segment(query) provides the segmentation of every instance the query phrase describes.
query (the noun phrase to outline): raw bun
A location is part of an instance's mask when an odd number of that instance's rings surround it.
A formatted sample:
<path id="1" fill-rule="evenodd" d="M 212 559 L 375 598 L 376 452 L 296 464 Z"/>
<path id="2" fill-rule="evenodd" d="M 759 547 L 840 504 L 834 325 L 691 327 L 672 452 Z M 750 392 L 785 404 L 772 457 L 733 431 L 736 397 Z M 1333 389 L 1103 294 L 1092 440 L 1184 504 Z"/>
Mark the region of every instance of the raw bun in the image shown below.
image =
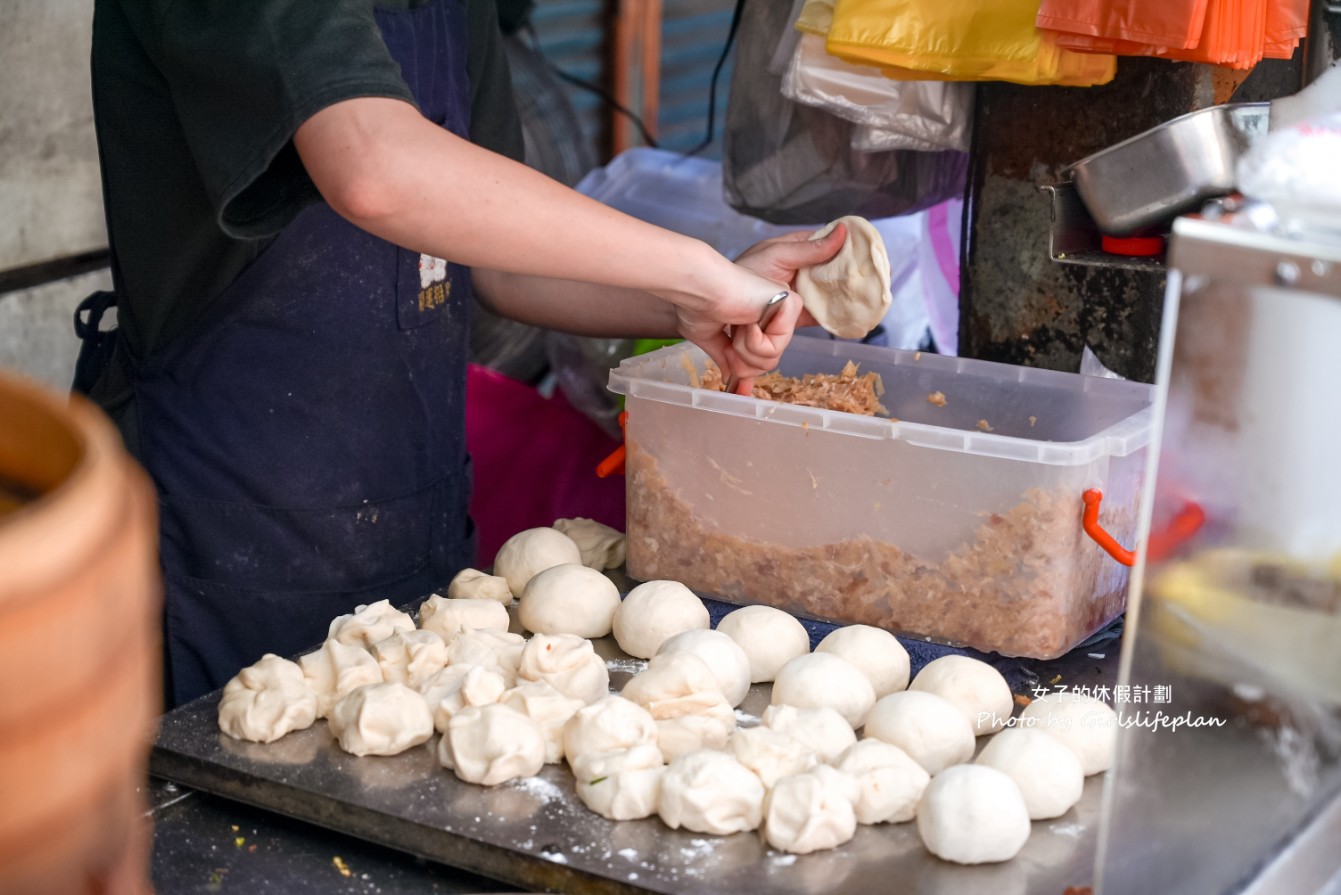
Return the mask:
<path id="1" fill-rule="evenodd" d="M 301 657 L 298 662 L 307 683 L 316 696 L 317 718 L 326 718 L 335 703 L 357 687 L 383 681 L 383 674 L 380 666 L 368 651 L 360 647 L 348 646 L 336 640 L 326 640 L 320 648 Z"/>
<path id="2" fill-rule="evenodd" d="M 498 702 L 529 717 L 539 727 L 546 742 L 546 763 L 555 763 L 563 760 L 563 732 L 565 724 L 584 704 L 581 700 L 567 697 L 544 681 L 525 681 L 501 695 Z"/>
<path id="3" fill-rule="evenodd" d="M 465 782 L 490 786 L 518 778 L 534 776 L 544 766 L 545 740 L 537 725 L 524 715 L 501 705 L 491 704 L 483 706 L 466 708 L 452 717 L 439 743 L 438 754 L 440 763 Z"/>
<path id="4" fill-rule="evenodd" d="M 857 667 L 839 656 L 825 652 L 815 652 L 789 661 L 778 674 L 772 689 L 772 704 L 777 705 L 789 705 L 801 708 L 829 707 L 837 710 L 854 729 L 862 726 L 877 697 L 868 677 Z"/>
<path id="5" fill-rule="evenodd" d="M 727 635 L 717 631 L 696 629 L 683 632 L 667 639 L 657 651 L 657 655 L 680 653 L 690 653 L 695 655 L 707 665 L 717 680 L 719 688 L 732 707 L 738 706 L 748 693 L 750 683 L 749 662 L 743 650 Z"/>
<path id="6" fill-rule="evenodd" d="M 735 728 L 735 714 L 718 687 L 716 678 L 704 662 L 693 653 L 670 653 L 653 657 L 645 670 L 635 675 L 623 688 L 622 696 L 644 707 L 657 722 L 659 748 L 666 760 L 671 761 L 683 754 L 701 749 L 722 749 Z"/>
<path id="7" fill-rule="evenodd" d="M 589 809 L 611 820 L 634 820 L 648 817 L 656 813 L 661 781 L 665 770 L 660 752 L 653 746 L 639 746 L 628 750 L 580 756 L 572 766 L 578 796 Z"/>
<path id="8" fill-rule="evenodd" d="M 655 721 L 644 708 L 622 697 L 610 695 L 578 710 L 566 723 L 563 733 L 563 752 L 570 764 L 583 755 L 623 751 L 640 746 L 657 746 L 657 731 Z"/>
<path id="9" fill-rule="evenodd" d="M 931 778 L 927 772 L 902 749 L 878 739 L 866 738 L 853 745 L 839 757 L 833 766 L 853 776 L 858 785 L 858 795 L 854 806 L 858 822 L 862 824 L 895 823 L 910 821 L 915 817 L 917 805 Z"/>
<path id="10" fill-rule="evenodd" d="M 626 540 L 623 534 L 611 527 L 587 518 L 578 517 L 570 519 L 559 519 L 554 522 L 553 528 L 565 534 L 576 543 L 580 551 L 582 564 L 599 572 L 624 565 Z"/>
<path id="11" fill-rule="evenodd" d="M 857 785 L 847 774 L 826 765 L 820 765 L 809 771 L 780 779 L 768 793 L 764 807 L 763 830 L 767 843 L 776 850 L 799 854 L 834 848 L 851 840 L 855 834 L 857 823 L 853 803 L 857 793 Z"/>
<path id="12" fill-rule="evenodd" d="M 494 559 L 494 573 L 506 579 L 513 597 L 521 597 L 527 584 L 534 575 L 554 566 L 564 564 L 581 564 L 582 558 L 578 545 L 566 535 L 552 528 L 533 528 L 515 534 L 502 545 Z"/>
<path id="13" fill-rule="evenodd" d="M 425 742 L 432 736 L 434 729 L 432 714 L 422 695 L 401 683 L 380 683 L 358 688 L 335 704 L 329 716 L 329 728 L 343 750 L 357 756 L 374 755 L 394 755 Z"/>
<path id="14" fill-rule="evenodd" d="M 952 703 L 962 711 L 977 735 L 981 736 L 1003 730 L 1010 722 L 1014 707 L 1013 698 L 1009 685 L 999 671 L 985 662 L 962 655 L 947 655 L 934 660 L 923 667 L 909 687 L 913 690 L 933 693 Z"/>
<path id="15" fill-rule="evenodd" d="M 437 703 L 429 704 L 433 714 L 435 730 L 445 734 L 452 717 L 467 708 L 495 704 L 511 688 L 512 683 L 503 670 L 496 667 L 472 666 L 458 679 L 456 687 L 442 693 Z"/>
<path id="16" fill-rule="evenodd" d="M 414 630 L 395 633 L 374 644 L 369 651 L 379 666 L 384 681 L 402 683 L 414 688 L 447 666 L 447 647 L 442 638 L 434 632 L 425 630 Z"/>
<path id="17" fill-rule="evenodd" d="M 482 666 L 459 664 L 449 666 L 430 677 L 416 688 L 432 711 L 444 698 L 458 691 L 465 676 L 474 669 Z"/>
<path id="18" fill-rule="evenodd" d="M 718 836 L 757 829 L 761 821 L 765 789 L 758 776 L 726 753 L 705 750 L 681 756 L 668 766 L 662 778 L 657 811 L 664 823 L 672 829 L 683 827 L 694 832 Z"/>
<path id="19" fill-rule="evenodd" d="M 802 773 L 814 767 L 820 760 L 813 748 L 794 737 L 763 726 L 737 729 L 730 737 L 725 750 L 757 775 L 766 788 L 771 788 L 781 778 Z"/>
<path id="20" fill-rule="evenodd" d="M 238 739 L 269 744 L 290 732 L 310 727 L 317 718 L 318 703 L 317 696 L 309 686 L 299 665 L 274 654 L 266 654 L 257 662 L 241 671 L 225 685 L 218 711 L 218 725 L 224 733 Z"/>
<path id="21" fill-rule="evenodd" d="M 513 597 L 506 579 L 500 576 L 490 575 L 477 569 L 467 568 L 458 573 L 449 584 L 446 596 L 451 599 L 485 599 L 497 601 L 506 607 L 512 603 Z"/>
<path id="22" fill-rule="evenodd" d="M 910 660 L 907 652 L 894 635 L 882 629 L 865 625 L 852 625 L 835 629 L 816 646 L 816 652 L 832 653 L 848 661 L 864 673 L 871 682 L 876 698 L 907 688 L 910 674 Z"/>
<path id="23" fill-rule="evenodd" d="M 1113 709 L 1099 699 L 1083 694 L 1064 692 L 1047 694 L 1035 700 L 1022 711 L 1021 721 L 1024 726 L 1042 730 L 1066 744 L 1077 755 L 1086 776 L 1107 770 L 1112 766 L 1116 743 L 1117 716 Z"/>
<path id="24" fill-rule="evenodd" d="M 710 628 L 710 619 L 708 610 L 699 597 L 681 583 L 663 580 L 645 582 L 632 589 L 616 610 L 613 621 L 613 634 L 622 651 L 637 658 L 650 659 L 668 638 L 686 631 Z"/>
<path id="25" fill-rule="evenodd" d="M 923 842 L 930 852 L 944 860 L 962 864 L 972 864 L 1005 861 L 1015 857 L 1028 839 L 1031 831 L 1029 815 L 1018 787 L 1009 776 L 993 768 L 982 765 L 960 765 L 948 769 L 935 777 L 927 787 L 917 811 L 917 826 Z"/>
<path id="26" fill-rule="evenodd" d="M 410 631 L 415 629 L 414 620 L 409 614 L 395 609 L 387 599 L 370 604 L 357 606 L 353 614 L 339 616 L 332 620 L 328 633 L 328 639 L 335 639 L 346 645 L 366 648 L 398 631 Z"/>
<path id="27" fill-rule="evenodd" d="M 751 683 L 772 682 L 785 663 L 810 652 L 810 637 L 802 624 L 793 616 L 781 610 L 767 606 L 758 605 L 743 607 L 727 614 L 718 624 L 716 630 L 729 636 L 743 649 L 749 661 Z"/>
<path id="28" fill-rule="evenodd" d="M 527 642 L 522 651 L 517 673 L 519 678 L 532 681 L 545 681 L 565 695 L 590 704 L 609 694 L 609 673 L 606 661 L 596 654 L 590 641 L 574 635 L 563 634 L 553 635 L 538 634 Z"/>
<path id="29" fill-rule="evenodd" d="M 891 694 L 878 700 L 867 717 L 865 734 L 898 746 L 931 775 L 936 775 L 946 768 L 971 760 L 975 746 L 974 731 L 961 710 L 940 696 L 917 690 L 909 690 Z"/>
<path id="30" fill-rule="evenodd" d="M 420 628 L 437 633 L 448 645 L 463 631 L 480 629 L 507 632 L 510 622 L 507 608 L 497 601 L 485 599 L 446 598 L 435 594 L 427 599 L 419 608 Z"/>
<path id="31" fill-rule="evenodd" d="M 446 649 L 448 665 L 466 664 L 495 666 L 504 670 L 515 678 L 526 642 L 525 638 L 518 634 L 486 629 L 477 629 L 460 632 Z"/>
<path id="32" fill-rule="evenodd" d="M 883 320 L 892 302 L 890 287 L 890 265 L 883 237 L 868 220 L 856 216 L 845 216 L 826 225 L 810 238 L 817 241 L 832 232 L 840 222 L 846 226 L 847 234 L 843 246 L 833 258 L 821 264 L 799 270 L 795 278 L 795 290 L 802 298 L 805 307 L 824 329 L 838 338 L 857 339 L 863 338 Z"/>
<path id="33" fill-rule="evenodd" d="M 518 607 L 518 619 L 528 631 L 547 634 L 571 634 L 586 638 L 599 638 L 611 633 L 613 618 L 620 604 L 618 587 L 600 572 L 579 564 L 561 564 L 535 574 L 525 588 Z"/>
<path id="34" fill-rule="evenodd" d="M 1081 798 L 1085 776 L 1079 759 L 1067 745 L 1040 729 L 1012 728 L 999 733 L 990 740 L 976 759 L 976 763 L 995 768 L 1009 775 L 1020 788 L 1030 818 L 1034 820 L 1057 818 L 1071 809 Z"/>
<path id="35" fill-rule="evenodd" d="M 857 741 L 853 727 L 835 710 L 828 707 L 802 709 L 792 706 L 772 705 L 766 709 L 761 719 L 762 725 L 772 730 L 795 738 L 814 750 L 822 761 L 831 762 Z"/>

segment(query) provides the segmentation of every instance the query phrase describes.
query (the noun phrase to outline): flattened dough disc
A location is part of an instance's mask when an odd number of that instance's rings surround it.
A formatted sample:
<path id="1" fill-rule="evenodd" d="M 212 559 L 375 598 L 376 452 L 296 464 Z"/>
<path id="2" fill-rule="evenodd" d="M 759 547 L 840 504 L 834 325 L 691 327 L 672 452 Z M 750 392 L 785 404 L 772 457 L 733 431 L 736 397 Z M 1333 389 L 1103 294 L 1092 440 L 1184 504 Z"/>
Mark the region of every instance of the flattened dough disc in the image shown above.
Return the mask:
<path id="1" fill-rule="evenodd" d="M 890 287 L 890 265 L 884 242 L 878 230 L 866 219 L 856 216 L 845 216 L 825 226 L 812 239 L 819 239 L 832 232 L 840 222 L 847 227 L 847 236 L 842 248 L 835 257 L 821 264 L 797 272 L 795 291 L 802 297 L 805 307 L 826 331 L 839 338 L 856 339 L 864 337 L 882 321 L 892 302 Z"/>

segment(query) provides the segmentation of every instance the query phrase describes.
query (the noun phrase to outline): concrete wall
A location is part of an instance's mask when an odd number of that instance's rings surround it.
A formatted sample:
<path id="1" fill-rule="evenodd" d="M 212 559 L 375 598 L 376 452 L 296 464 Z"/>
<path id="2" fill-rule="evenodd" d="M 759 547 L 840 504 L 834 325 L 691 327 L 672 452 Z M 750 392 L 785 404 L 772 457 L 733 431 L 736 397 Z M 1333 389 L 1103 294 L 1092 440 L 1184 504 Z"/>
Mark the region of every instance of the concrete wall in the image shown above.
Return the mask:
<path id="1" fill-rule="evenodd" d="M 89 82 L 92 0 L 3 0 L 0 4 L 0 274 L 105 248 L 106 240 Z M 0 364 L 61 388 L 68 388 L 77 343 L 70 324 L 75 304 L 87 293 L 108 284 L 106 272 L 63 279 L 0 294 Z"/>

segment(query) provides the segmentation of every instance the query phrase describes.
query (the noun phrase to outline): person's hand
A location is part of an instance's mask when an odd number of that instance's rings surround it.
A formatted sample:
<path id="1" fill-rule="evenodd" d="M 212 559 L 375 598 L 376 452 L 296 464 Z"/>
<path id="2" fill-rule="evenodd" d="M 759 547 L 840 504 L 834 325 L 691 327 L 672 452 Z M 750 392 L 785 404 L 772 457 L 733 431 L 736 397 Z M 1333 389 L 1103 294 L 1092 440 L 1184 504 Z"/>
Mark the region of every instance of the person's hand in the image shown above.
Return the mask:
<path id="1" fill-rule="evenodd" d="M 828 261 L 841 249 L 847 233 L 841 226 L 822 240 L 811 240 L 812 233 L 800 232 L 765 240 L 749 248 L 732 264 L 715 255 L 720 262 L 704 272 L 707 285 L 662 294 L 675 305 L 679 333 L 705 351 L 721 369 L 724 377 L 741 377 L 738 393 L 749 394 L 753 378 L 775 368 L 797 325 L 814 325 L 813 319 L 804 310 L 799 296 L 791 293 L 765 329 L 757 326 L 767 301 L 780 291 L 789 290 L 799 269 Z"/>
<path id="2" fill-rule="evenodd" d="M 830 233 L 818 240 L 813 239 L 813 233 L 802 231 L 783 235 L 756 243 L 738 257 L 735 263 L 769 279 L 792 286 L 798 270 L 828 261 L 842 248 L 846 237 L 846 227 L 840 224 Z M 745 352 L 751 357 L 780 356 L 785 349 L 796 327 L 816 325 L 816 321 L 800 304 L 799 296 L 791 295 L 786 302 L 794 309 L 781 312 L 761 331 L 757 325 L 739 328 L 735 334 Z M 753 385 L 753 375 L 738 374 L 742 377 L 736 390 L 738 394 L 750 395 Z M 775 360 L 764 371 L 776 367 Z"/>

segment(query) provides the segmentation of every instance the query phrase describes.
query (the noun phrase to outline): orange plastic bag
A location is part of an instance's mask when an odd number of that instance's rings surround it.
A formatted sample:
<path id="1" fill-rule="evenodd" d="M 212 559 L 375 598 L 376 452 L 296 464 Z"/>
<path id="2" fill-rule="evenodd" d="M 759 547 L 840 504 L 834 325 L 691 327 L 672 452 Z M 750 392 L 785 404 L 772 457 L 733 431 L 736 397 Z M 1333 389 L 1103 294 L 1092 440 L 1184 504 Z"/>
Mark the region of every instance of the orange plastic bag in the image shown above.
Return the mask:
<path id="1" fill-rule="evenodd" d="M 1208 0 L 1042 0 L 1036 21 L 1039 28 L 1109 40 L 1173 48 L 1188 48 L 1196 45 L 1201 36 Z"/>

